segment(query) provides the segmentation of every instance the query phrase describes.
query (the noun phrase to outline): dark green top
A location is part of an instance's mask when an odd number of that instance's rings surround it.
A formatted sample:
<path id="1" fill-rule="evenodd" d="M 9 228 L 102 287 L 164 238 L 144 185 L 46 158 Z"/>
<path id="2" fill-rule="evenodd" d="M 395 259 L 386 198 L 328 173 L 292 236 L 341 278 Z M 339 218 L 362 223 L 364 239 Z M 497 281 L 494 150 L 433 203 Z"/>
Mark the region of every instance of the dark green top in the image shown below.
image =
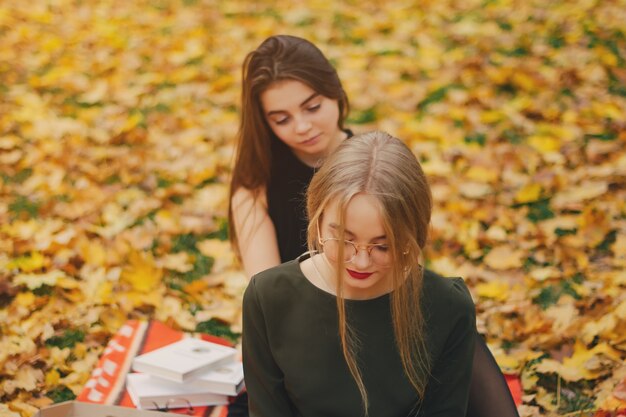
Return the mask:
<path id="1" fill-rule="evenodd" d="M 253 277 L 244 295 L 243 308 L 243 354 L 245 381 L 249 397 L 250 416 L 276 417 L 291 416 L 355 417 L 363 415 L 360 394 L 342 355 L 338 333 L 336 298 L 312 284 L 302 273 L 298 261 L 294 260 L 265 271 Z M 460 278 L 450 279 L 441 277 L 430 271 L 424 273 L 423 308 L 426 320 L 427 343 L 433 363 L 425 397 L 417 415 L 415 407 L 419 398 L 405 376 L 394 340 L 390 309 L 390 295 L 385 295 L 369 300 L 345 300 L 348 319 L 356 330 L 362 344 L 358 359 L 370 402 L 369 417 L 440 416 L 465 416 L 469 390 L 475 335 L 475 309 L 468 290 Z"/>

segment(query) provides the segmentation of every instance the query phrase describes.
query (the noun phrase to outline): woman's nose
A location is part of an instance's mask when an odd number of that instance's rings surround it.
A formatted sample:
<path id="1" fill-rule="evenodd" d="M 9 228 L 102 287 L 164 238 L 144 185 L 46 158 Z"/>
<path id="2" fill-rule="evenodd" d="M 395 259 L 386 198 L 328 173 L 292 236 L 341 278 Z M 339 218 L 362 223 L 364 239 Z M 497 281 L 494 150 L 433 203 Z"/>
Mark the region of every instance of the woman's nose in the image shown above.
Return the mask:
<path id="1" fill-rule="evenodd" d="M 367 249 L 363 248 L 358 248 L 357 252 L 352 262 L 355 266 L 361 270 L 365 269 L 366 268 L 370 265 L 371 261 L 371 259 Z"/>
<path id="2" fill-rule="evenodd" d="M 310 129 L 312 125 L 310 121 L 309 121 L 305 118 L 299 117 L 296 121 L 296 132 L 299 134 L 305 133 Z"/>

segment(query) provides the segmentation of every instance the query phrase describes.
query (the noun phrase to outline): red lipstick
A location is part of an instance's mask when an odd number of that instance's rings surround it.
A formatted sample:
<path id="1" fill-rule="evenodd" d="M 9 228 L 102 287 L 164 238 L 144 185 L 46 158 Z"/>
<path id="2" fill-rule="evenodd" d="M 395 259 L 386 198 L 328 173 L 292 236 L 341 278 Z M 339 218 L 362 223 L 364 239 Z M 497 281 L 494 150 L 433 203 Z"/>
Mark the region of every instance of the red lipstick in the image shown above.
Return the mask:
<path id="1" fill-rule="evenodd" d="M 356 279 L 362 280 L 367 278 L 373 274 L 372 272 L 359 272 L 348 269 L 346 269 L 346 270 L 350 276 Z"/>

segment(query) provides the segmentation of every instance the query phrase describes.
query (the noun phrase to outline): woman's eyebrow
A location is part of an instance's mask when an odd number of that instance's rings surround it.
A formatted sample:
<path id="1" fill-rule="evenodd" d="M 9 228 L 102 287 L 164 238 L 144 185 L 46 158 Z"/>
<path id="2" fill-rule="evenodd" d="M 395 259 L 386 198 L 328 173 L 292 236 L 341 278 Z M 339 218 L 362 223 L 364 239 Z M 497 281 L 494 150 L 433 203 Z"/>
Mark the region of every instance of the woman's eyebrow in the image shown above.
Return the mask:
<path id="1" fill-rule="evenodd" d="M 315 92 L 315 93 L 312 94 L 301 103 L 300 106 L 301 107 L 305 106 L 308 102 L 319 96 L 320 96 L 320 94 Z"/>
<path id="2" fill-rule="evenodd" d="M 319 96 L 320 96 L 320 94 L 315 92 L 305 99 L 300 105 L 300 107 L 304 107 L 310 101 Z M 272 110 L 267 113 L 267 117 L 272 115 L 277 114 L 287 113 L 287 111 L 283 110 Z"/>
<path id="3" fill-rule="evenodd" d="M 329 227 L 334 230 L 339 230 L 340 228 L 341 227 L 337 224 L 333 223 L 329 223 Z M 370 240 L 379 240 L 386 239 L 386 235 L 382 235 L 373 238 Z M 345 234 L 353 235 L 351 236 L 356 236 L 354 233 L 346 229 L 344 231 Z"/>

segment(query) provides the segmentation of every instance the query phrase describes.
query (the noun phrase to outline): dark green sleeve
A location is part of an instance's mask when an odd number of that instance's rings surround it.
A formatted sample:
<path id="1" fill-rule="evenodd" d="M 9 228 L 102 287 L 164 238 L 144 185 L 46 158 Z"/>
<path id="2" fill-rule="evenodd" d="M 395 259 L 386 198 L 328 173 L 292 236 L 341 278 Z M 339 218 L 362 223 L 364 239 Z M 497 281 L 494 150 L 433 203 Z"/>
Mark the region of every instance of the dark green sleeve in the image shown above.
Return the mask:
<path id="1" fill-rule="evenodd" d="M 468 289 L 461 279 L 455 279 L 450 293 L 445 295 L 445 304 L 452 313 L 446 314 L 444 320 L 450 323 L 441 323 L 441 327 L 450 329 L 443 349 L 433 364 L 431 373 L 420 415 L 429 417 L 442 416 L 450 417 L 455 416 L 462 417 L 466 415 L 476 334 L 475 320 L 475 307 Z"/>
<path id="2" fill-rule="evenodd" d="M 249 399 L 249 412 L 251 417 L 289 417 L 294 416 L 293 407 L 284 388 L 283 373 L 276 363 L 270 349 L 267 337 L 266 324 L 262 305 L 259 300 L 256 278 L 253 278 L 245 291 L 243 301 L 243 313 L 242 350 L 245 380 L 246 387 Z"/>

